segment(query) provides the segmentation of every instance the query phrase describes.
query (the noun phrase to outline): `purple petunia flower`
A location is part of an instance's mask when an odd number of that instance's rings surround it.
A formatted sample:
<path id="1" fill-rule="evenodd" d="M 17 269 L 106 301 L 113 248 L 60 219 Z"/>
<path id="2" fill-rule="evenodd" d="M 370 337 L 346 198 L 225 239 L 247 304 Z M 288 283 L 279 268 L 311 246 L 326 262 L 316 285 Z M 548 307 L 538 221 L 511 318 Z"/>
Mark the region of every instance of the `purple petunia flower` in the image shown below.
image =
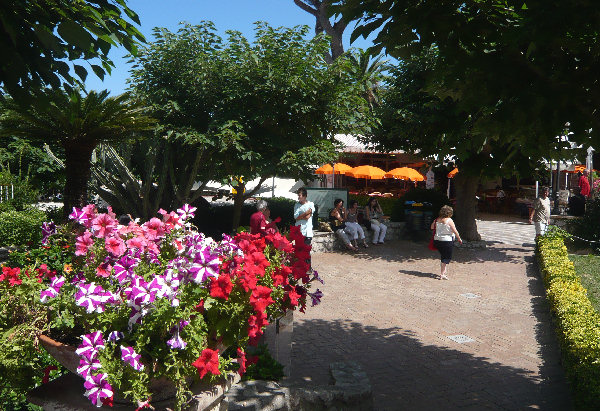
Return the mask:
<path id="1" fill-rule="evenodd" d="M 106 398 L 111 398 L 113 395 L 113 390 L 108 382 L 107 378 L 107 374 L 103 373 L 101 374 L 88 376 L 84 383 L 84 387 L 87 391 L 83 394 L 97 407 L 102 407 L 102 400 Z"/>
<path id="2" fill-rule="evenodd" d="M 69 219 L 75 220 L 78 223 L 82 225 L 86 225 L 86 224 L 90 219 L 89 215 L 84 211 L 81 209 L 74 207 L 72 212 L 69 216 Z"/>
<path id="3" fill-rule="evenodd" d="M 144 365 L 140 361 L 141 355 L 136 353 L 133 347 L 125 347 L 121 345 L 121 358 L 124 362 L 128 364 L 137 371 L 141 371 L 144 369 Z"/>
<path id="4" fill-rule="evenodd" d="M 101 364 L 96 357 L 96 354 L 94 354 L 93 358 L 89 359 L 84 357 L 80 358 L 79 366 L 76 371 L 80 375 L 85 379 L 89 377 L 94 373 L 101 368 Z"/>
<path id="5" fill-rule="evenodd" d="M 114 277 L 122 284 L 129 280 L 134 271 L 133 269 L 138 265 L 139 259 L 134 258 L 130 254 L 126 254 L 118 260 L 113 267 L 114 269 Z"/>
<path id="6" fill-rule="evenodd" d="M 312 300 L 312 305 L 310 306 L 314 306 L 319 304 L 321 299 L 323 295 L 323 294 L 317 287 L 317 290 L 313 293 L 308 293 Z"/>
<path id="7" fill-rule="evenodd" d="M 76 354 L 90 361 L 96 357 L 98 350 L 106 348 L 105 347 L 102 334 L 100 331 L 98 331 L 88 334 L 82 336 L 82 342 L 76 350 Z"/>
<path id="8" fill-rule="evenodd" d="M 189 270 L 190 277 L 195 283 L 200 284 L 210 277 L 218 278 L 220 263 L 219 254 L 214 254 L 210 247 L 206 246 L 198 253 L 197 253 L 193 262 L 192 266 Z"/>
<path id="9" fill-rule="evenodd" d="M 78 305 L 85 308 L 87 313 L 95 312 L 100 313 L 105 310 L 105 304 L 114 296 L 109 292 L 105 291 L 102 287 L 93 283 L 88 284 L 82 283 L 77 286 L 77 291 L 75 295 L 76 303 Z"/>
<path id="10" fill-rule="evenodd" d="M 114 332 L 109 333 L 108 340 L 112 342 L 118 341 L 124 337 L 124 335 L 122 332 L 116 331 L 112 331 Z"/>
<path id="11" fill-rule="evenodd" d="M 192 206 L 188 204 L 186 204 L 181 208 L 176 211 L 180 215 L 180 219 L 183 221 L 188 220 L 186 219 L 194 218 L 195 214 L 194 214 L 197 209 L 197 208 Z"/>
<path id="12" fill-rule="evenodd" d="M 172 349 L 184 349 L 187 345 L 187 343 L 180 337 L 179 328 L 175 333 L 172 338 L 167 341 L 167 345 Z"/>
<path id="13" fill-rule="evenodd" d="M 317 271 L 315 270 L 314 269 L 312 273 L 313 275 L 313 280 L 317 280 L 318 281 L 322 283 L 320 284 L 324 284 L 324 282 L 319 276 Z"/>
<path id="14" fill-rule="evenodd" d="M 42 231 L 42 239 L 41 241 L 43 245 L 47 244 L 48 240 L 51 235 L 56 234 L 56 226 L 54 222 L 43 222 L 41 227 Z"/>

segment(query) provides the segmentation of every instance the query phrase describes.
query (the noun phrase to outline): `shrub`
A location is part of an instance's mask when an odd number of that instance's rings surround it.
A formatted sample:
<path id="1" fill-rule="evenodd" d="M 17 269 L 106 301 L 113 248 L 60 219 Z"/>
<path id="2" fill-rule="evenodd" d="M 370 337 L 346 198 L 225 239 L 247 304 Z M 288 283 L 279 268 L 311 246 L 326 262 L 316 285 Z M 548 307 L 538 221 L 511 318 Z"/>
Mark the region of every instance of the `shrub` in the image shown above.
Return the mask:
<path id="1" fill-rule="evenodd" d="M 395 203 L 399 201 L 399 198 L 389 197 L 378 197 L 377 199 L 383 211 L 384 215 L 391 215 Z M 370 197 L 369 195 L 354 195 L 350 194 L 349 197 L 349 201 L 354 200 L 358 201 L 360 208 L 364 208 L 366 205 Z"/>
<path id="2" fill-rule="evenodd" d="M 600 250 L 600 226 L 600 197 L 590 201 L 586 205 L 586 210 L 583 216 L 575 220 L 570 224 L 569 229 L 573 234 L 587 240 L 596 241 L 596 243 L 589 243 L 592 248 L 593 246 L 596 250 Z"/>
<path id="3" fill-rule="evenodd" d="M 8 204 L 16 210 L 23 210 L 28 205 L 36 202 L 39 194 L 38 191 L 33 188 L 26 179 L 22 179 L 15 175 L 11 175 L 9 172 L 5 171 L 0 173 L 0 184 L 9 186 L 12 185 L 10 196 L 12 198 L 7 199 L 4 195 L 5 202 L 2 204 Z"/>
<path id="4" fill-rule="evenodd" d="M 562 239 L 554 237 L 540 237 L 537 241 L 537 253 L 552 312 L 556 315 L 557 330 L 566 374 L 573 384 L 577 406 L 583 408 L 595 408 L 600 400 L 600 314 L 594 309 L 580 280 L 575 271 L 573 264 L 568 257 L 567 250 Z"/>
<path id="5" fill-rule="evenodd" d="M 41 225 L 46 219 L 45 213 L 33 207 L 28 207 L 22 211 L 11 211 L 0 213 L 0 246 L 24 246 L 38 243 L 41 239 L 42 235 L 41 229 Z"/>

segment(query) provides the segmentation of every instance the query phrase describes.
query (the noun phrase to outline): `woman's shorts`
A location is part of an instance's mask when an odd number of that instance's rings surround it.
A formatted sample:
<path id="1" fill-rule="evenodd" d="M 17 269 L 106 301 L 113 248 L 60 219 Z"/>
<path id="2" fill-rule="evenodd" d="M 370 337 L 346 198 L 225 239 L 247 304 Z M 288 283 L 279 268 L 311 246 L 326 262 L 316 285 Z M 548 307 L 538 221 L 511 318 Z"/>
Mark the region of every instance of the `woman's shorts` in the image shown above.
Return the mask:
<path id="1" fill-rule="evenodd" d="M 440 253 L 441 257 L 440 258 L 442 263 L 449 264 L 452 258 L 453 246 L 453 241 L 444 241 L 434 240 L 434 244 Z"/>

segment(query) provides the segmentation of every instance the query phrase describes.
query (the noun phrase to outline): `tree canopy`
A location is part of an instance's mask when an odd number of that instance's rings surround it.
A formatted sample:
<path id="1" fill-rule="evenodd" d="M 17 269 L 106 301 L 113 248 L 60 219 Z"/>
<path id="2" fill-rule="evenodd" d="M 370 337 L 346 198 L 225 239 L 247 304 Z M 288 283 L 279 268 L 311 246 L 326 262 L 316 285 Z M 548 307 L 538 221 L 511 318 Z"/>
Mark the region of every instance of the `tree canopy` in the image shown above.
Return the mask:
<path id="1" fill-rule="evenodd" d="M 448 1 L 442 2 L 431 0 L 376 0 L 370 1 L 348 0 L 336 11 L 343 13 L 346 20 L 363 19 L 353 33 L 352 38 L 368 35 L 381 28 L 374 41 L 374 54 L 382 50 L 399 59 L 413 57 L 433 47 L 438 49 L 440 64 L 427 75 L 428 90 L 436 95 L 452 97 L 464 112 L 475 113 L 484 108 L 488 112 L 473 123 L 474 133 L 509 139 L 537 139 L 541 151 L 553 146 L 553 142 L 568 122 L 572 141 L 584 144 L 600 141 L 600 84 L 597 80 L 597 73 L 600 66 L 600 40 L 597 23 L 600 18 L 600 4 L 592 1 L 573 3 L 556 0 L 488 0 Z"/>
<path id="2" fill-rule="evenodd" d="M 165 29 L 155 29 L 155 41 L 140 49 L 132 74 L 132 88 L 137 95 L 146 101 L 161 124 L 164 134 L 183 143 L 203 149 L 202 170 L 198 170 L 198 180 L 237 180 L 239 197 L 235 202 L 243 201 L 244 183 L 259 177 L 263 181 L 274 175 L 304 178 L 311 176 L 311 167 L 329 161 L 334 155 L 333 134 L 340 132 L 361 132 L 370 125 L 371 113 L 346 59 L 327 64 L 323 56 L 330 45 L 323 34 L 307 40 L 308 27 L 273 28 L 265 23 L 257 23 L 255 41 L 251 43 L 238 32 L 229 30 L 225 40 L 218 36 L 212 23 L 205 22 L 197 26 L 185 25 L 175 34 Z"/>
<path id="3" fill-rule="evenodd" d="M 108 56 L 111 47 L 122 45 L 131 53 L 136 53 L 136 40 L 144 41 L 144 37 L 131 22 L 140 25 L 138 15 L 128 7 L 125 0 L 64 1 L 50 0 L 17 1 L 10 0 L 0 3 L 0 52 L 2 56 L 0 64 L 0 84 L 4 91 L 16 98 L 23 98 L 28 91 L 41 89 L 42 85 L 49 85 L 55 88 L 74 85 L 78 82 L 71 72 L 67 61 L 90 60 L 88 68 L 80 64 L 73 64 L 74 74 L 84 82 L 89 68 L 101 78 L 115 66 Z"/>

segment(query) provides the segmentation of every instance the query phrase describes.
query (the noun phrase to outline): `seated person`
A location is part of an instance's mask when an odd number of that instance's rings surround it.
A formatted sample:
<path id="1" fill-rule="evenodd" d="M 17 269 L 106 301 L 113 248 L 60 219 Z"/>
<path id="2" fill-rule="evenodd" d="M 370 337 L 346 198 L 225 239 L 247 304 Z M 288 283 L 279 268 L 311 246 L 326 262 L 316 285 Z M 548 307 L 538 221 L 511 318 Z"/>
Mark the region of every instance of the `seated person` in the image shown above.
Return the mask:
<path id="1" fill-rule="evenodd" d="M 369 248 L 368 247 L 366 240 L 364 231 L 362 227 L 358 222 L 358 202 L 355 200 L 351 200 L 349 203 L 349 209 L 347 210 L 346 221 L 346 227 L 350 230 L 351 234 L 351 240 L 354 246 L 358 247 L 357 241 L 359 238 L 362 240 L 362 244 L 365 248 Z"/>
<path id="2" fill-rule="evenodd" d="M 585 211 L 585 197 L 581 194 L 581 190 L 578 186 L 574 190 L 575 195 L 569 197 L 568 204 L 568 211 L 569 215 L 580 216 L 584 215 Z"/>
<path id="3" fill-rule="evenodd" d="M 272 222 L 271 223 L 269 219 L 270 215 L 270 211 L 267 202 L 264 200 L 259 200 L 256 205 L 258 211 L 251 215 L 250 220 L 250 234 L 259 234 L 264 235 L 273 233 L 278 232 L 276 223 L 282 220 L 279 218 Z"/>
<path id="4" fill-rule="evenodd" d="M 384 224 L 382 222 L 383 213 L 381 208 L 376 197 L 371 197 L 368 202 L 365 208 L 364 218 L 365 218 L 367 227 L 373 231 L 373 238 L 372 240 L 373 244 L 383 244 L 387 230 L 387 226 Z"/>
<path id="5" fill-rule="evenodd" d="M 334 208 L 330 211 L 329 215 L 329 219 L 330 225 L 335 234 L 342 240 L 345 245 L 347 249 L 354 251 L 358 251 L 358 248 L 352 245 L 349 239 L 348 234 L 348 230 L 345 223 L 346 219 L 346 211 L 343 206 L 343 200 L 337 198 L 334 202 Z"/>

